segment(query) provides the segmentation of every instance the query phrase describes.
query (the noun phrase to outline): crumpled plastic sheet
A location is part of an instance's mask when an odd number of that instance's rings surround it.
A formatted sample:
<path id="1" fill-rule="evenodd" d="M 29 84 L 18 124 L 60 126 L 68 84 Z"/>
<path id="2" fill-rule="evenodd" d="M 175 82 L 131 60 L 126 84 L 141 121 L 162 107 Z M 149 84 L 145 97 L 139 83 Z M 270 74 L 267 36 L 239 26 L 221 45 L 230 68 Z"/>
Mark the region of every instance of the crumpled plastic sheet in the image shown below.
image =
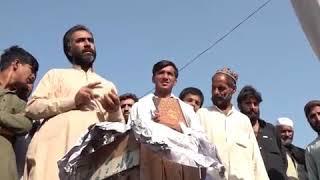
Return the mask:
<path id="1" fill-rule="evenodd" d="M 155 122 L 151 120 L 141 120 L 137 119 L 126 124 L 118 122 L 104 122 L 98 123 L 88 128 L 88 130 L 80 139 L 76 144 L 62 159 L 58 161 L 58 166 L 60 171 L 59 175 L 61 179 L 74 179 L 69 177 L 75 177 L 77 173 L 76 171 L 84 157 L 94 152 L 101 147 L 112 143 L 120 136 L 131 131 L 133 131 L 136 140 L 140 143 L 147 145 L 150 149 L 159 154 L 166 159 L 180 164 L 195 167 L 203 167 L 215 170 L 223 174 L 224 168 L 217 153 L 214 145 L 208 142 L 208 141 L 204 134 L 181 125 L 183 134 L 164 125 Z"/>

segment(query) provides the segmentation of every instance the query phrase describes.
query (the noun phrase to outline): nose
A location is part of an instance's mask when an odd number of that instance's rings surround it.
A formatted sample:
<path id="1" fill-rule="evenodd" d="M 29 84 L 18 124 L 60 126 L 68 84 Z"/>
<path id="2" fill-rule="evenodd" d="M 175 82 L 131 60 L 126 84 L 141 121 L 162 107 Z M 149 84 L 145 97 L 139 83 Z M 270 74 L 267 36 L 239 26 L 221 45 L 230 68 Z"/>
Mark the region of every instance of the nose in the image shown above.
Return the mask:
<path id="1" fill-rule="evenodd" d="M 164 79 L 169 79 L 169 75 L 170 77 L 169 73 L 164 73 L 163 76 Z"/>
<path id="2" fill-rule="evenodd" d="M 130 110 L 130 106 L 129 105 L 125 105 L 124 109 L 125 111 L 129 111 Z"/>
<path id="3" fill-rule="evenodd" d="M 196 106 L 195 100 L 194 102 L 193 100 L 189 102 L 190 105 L 194 107 Z"/>
<path id="4" fill-rule="evenodd" d="M 249 106 L 251 110 L 254 110 L 256 107 L 254 103 L 250 103 L 250 105 Z"/>
<path id="5" fill-rule="evenodd" d="M 289 131 L 285 131 L 285 136 L 288 137 L 290 136 L 290 132 Z"/>
<path id="6" fill-rule="evenodd" d="M 84 46 L 87 47 L 91 47 L 92 45 L 92 44 L 89 39 L 85 39 L 84 42 Z"/>
<path id="7" fill-rule="evenodd" d="M 213 95 L 218 95 L 219 93 L 218 88 L 214 88 L 212 91 Z"/>

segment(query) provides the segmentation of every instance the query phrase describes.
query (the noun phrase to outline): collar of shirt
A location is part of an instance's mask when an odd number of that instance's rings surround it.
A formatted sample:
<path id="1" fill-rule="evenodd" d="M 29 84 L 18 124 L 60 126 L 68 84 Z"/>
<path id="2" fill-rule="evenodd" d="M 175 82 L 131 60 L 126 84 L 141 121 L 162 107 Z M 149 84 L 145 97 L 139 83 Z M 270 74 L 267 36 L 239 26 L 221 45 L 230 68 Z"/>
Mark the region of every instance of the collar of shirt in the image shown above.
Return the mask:
<path id="1" fill-rule="evenodd" d="M 17 91 L 13 91 L 6 89 L 0 88 L 0 96 L 1 96 L 5 94 L 15 94 L 16 92 Z"/>
<path id="2" fill-rule="evenodd" d="M 72 68 L 77 70 L 84 71 L 81 67 L 82 66 L 74 64 L 73 63 Z M 94 72 L 92 67 L 90 68 L 89 68 L 87 72 Z"/>
<path id="3" fill-rule="evenodd" d="M 174 98 L 179 100 L 179 98 L 178 98 L 173 94 L 171 92 L 170 98 Z M 152 97 L 159 97 L 157 96 L 153 93 L 152 92 Z"/>
<path id="4" fill-rule="evenodd" d="M 227 113 L 226 115 L 221 109 L 220 109 L 215 105 L 214 104 L 212 109 L 218 112 L 223 114 L 228 117 L 229 116 L 231 116 L 236 109 L 235 109 L 233 105 L 231 105 L 232 107 Z"/>

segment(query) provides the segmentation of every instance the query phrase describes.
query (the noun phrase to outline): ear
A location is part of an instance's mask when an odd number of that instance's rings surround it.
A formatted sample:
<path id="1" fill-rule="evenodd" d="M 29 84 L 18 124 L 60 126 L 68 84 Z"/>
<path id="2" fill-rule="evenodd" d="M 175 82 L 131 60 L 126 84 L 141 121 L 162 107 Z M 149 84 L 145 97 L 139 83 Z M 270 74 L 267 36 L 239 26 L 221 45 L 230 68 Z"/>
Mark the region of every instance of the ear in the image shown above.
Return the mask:
<path id="1" fill-rule="evenodd" d="M 152 82 L 155 83 L 154 76 L 153 74 L 152 78 Z"/>
<path id="2" fill-rule="evenodd" d="M 174 86 L 175 86 L 177 82 L 177 77 L 174 82 Z"/>
<path id="3" fill-rule="evenodd" d="M 18 68 L 20 63 L 18 59 L 15 59 L 11 64 L 12 67 L 15 72 Z"/>
<path id="4" fill-rule="evenodd" d="M 72 53 L 70 52 L 70 48 L 68 52 L 67 53 L 67 54 L 72 57 Z"/>

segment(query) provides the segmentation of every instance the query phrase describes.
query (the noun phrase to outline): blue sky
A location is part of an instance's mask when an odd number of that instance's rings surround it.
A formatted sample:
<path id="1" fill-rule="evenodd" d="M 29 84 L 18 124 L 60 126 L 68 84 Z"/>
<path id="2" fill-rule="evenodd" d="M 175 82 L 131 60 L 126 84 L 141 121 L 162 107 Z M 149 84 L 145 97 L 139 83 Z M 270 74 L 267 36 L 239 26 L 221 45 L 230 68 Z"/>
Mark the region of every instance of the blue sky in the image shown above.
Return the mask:
<path id="1" fill-rule="evenodd" d="M 151 81 L 151 71 L 153 64 L 162 59 L 171 59 L 180 67 L 209 46 L 264 2 L 260 0 L 220 0 L 169 0 L 153 1 L 148 0 L 126 1 L 121 0 L 113 1 L 93 1 L 75 0 L 65 1 L 61 0 L 44 2 L 40 0 L 32 1 L 22 1 L 14 0 L 2 2 L 0 14 L 1 27 L 0 32 L 0 51 L 16 43 L 31 52 L 40 61 L 39 79 L 51 68 L 63 68 L 71 66 L 63 53 L 62 44 L 62 37 L 66 30 L 76 24 L 84 24 L 91 28 L 95 36 L 97 51 L 97 58 L 95 64 L 95 68 L 98 73 L 115 83 L 120 93 L 133 92 L 141 96 L 154 87 Z M 249 84 L 254 86 L 262 93 L 263 101 L 261 105 L 261 117 L 274 124 L 276 118 L 284 116 L 289 117 L 295 121 L 295 135 L 294 142 L 303 147 L 313 140 L 316 136 L 307 123 L 302 109 L 308 100 L 320 99 L 319 90 L 320 86 L 316 81 L 319 69 L 319 62 L 312 51 L 288 0 L 273 0 L 261 11 L 240 27 L 224 40 L 180 73 L 177 85 L 173 91 L 177 96 L 184 87 L 193 86 L 200 88 L 204 93 L 206 106 L 211 105 L 210 97 L 211 77 L 217 69 L 226 66 L 230 67 L 239 73 L 238 90 L 234 97 L 233 103 L 239 91 L 243 86 Z"/>

